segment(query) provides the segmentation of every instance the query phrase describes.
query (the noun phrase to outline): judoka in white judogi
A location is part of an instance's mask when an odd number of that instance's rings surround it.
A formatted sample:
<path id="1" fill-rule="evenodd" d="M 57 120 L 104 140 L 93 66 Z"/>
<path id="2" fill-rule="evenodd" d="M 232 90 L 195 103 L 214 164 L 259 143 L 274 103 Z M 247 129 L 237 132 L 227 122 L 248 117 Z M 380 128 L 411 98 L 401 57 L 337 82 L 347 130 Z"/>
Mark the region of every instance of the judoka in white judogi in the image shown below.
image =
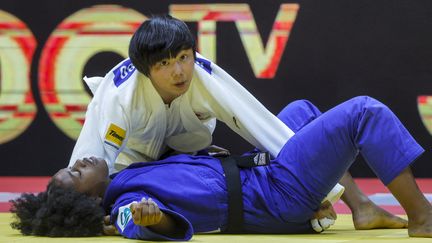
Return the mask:
<path id="1" fill-rule="evenodd" d="M 259 149 L 270 152 L 273 156 L 277 155 L 284 144 L 294 133 L 258 101 L 243 87 L 220 67 L 197 54 L 194 75 L 188 91 L 174 100 L 169 106 L 165 104 L 151 83 L 150 79 L 136 70 L 129 59 L 124 60 L 103 77 L 84 78 L 94 95 L 88 107 L 85 122 L 73 152 L 69 165 L 73 164 L 77 159 L 92 156 L 104 158 L 109 164 L 110 174 L 115 172 L 134 162 L 156 160 L 165 152 L 168 147 L 180 152 L 194 152 L 208 147 L 211 143 L 217 119 L 227 124 L 230 128 Z"/>

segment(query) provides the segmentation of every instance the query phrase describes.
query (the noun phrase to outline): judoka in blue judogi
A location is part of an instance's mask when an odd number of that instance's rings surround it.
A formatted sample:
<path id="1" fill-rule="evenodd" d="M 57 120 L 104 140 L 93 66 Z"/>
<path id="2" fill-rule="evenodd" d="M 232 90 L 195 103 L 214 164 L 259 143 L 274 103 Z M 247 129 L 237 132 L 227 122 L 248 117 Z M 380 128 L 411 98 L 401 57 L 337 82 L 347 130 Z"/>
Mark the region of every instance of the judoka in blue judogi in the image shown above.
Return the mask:
<path id="1" fill-rule="evenodd" d="M 388 184 L 417 158 L 424 151 L 412 137 L 388 107 L 372 98 L 364 96 L 351 99 L 323 114 L 308 101 L 298 101 L 287 106 L 278 116 L 285 123 L 297 133 L 285 145 L 277 157 L 272 160 L 270 165 L 240 170 L 244 211 L 244 231 L 258 233 L 302 233 L 313 232 L 309 221 L 325 196 L 339 180 L 360 152 L 368 164 L 384 184 Z M 219 231 L 224 232 L 227 226 L 227 190 L 221 165 L 218 159 L 206 156 L 177 155 L 160 161 L 133 164 L 115 176 L 105 193 L 104 206 L 111 211 L 111 218 L 121 234 L 128 238 L 155 240 L 189 240 L 194 233 Z M 144 198 L 152 198 L 163 213 L 172 217 L 182 233 L 180 238 L 171 238 L 165 235 L 156 233 L 148 228 L 134 224 L 129 207 L 132 203 L 140 201 Z"/>

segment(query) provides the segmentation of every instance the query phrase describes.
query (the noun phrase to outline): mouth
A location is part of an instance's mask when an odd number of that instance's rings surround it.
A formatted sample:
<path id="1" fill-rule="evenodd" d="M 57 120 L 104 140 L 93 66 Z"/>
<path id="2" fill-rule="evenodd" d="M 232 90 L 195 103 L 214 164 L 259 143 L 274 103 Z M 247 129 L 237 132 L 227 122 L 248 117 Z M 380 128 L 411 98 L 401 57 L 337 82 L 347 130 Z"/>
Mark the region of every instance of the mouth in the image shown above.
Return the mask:
<path id="1" fill-rule="evenodd" d="M 182 81 L 182 82 L 175 83 L 174 86 L 176 86 L 178 88 L 182 88 L 186 86 L 187 82 L 186 81 Z"/>

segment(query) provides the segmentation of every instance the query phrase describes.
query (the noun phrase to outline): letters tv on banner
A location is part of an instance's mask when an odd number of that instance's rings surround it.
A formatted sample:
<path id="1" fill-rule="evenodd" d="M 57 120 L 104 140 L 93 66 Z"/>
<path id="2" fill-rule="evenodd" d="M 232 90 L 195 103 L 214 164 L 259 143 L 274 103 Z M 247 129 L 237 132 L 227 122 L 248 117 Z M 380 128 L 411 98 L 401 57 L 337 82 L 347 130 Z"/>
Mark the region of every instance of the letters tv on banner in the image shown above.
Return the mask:
<path id="1" fill-rule="evenodd" d="M 219 64 L 235 77 L 274 113 L 291 101 L 301 98 L 310 99 L 324 110 L 350 97 L 367 94 L 382 100 L 391 107 L 425 147 L 430 144 L 432 99 L 428 96 L 431 76 L 432 59 L 424 53 L 432 50 L 431 34 L 426 29 L 431 21 L 421 23 L 422 9 L 429 6 L 412 5 L 395 0 L 392 13 L 382 9 L 383 3 L 370 3 L 367 9 L 358 2 L 345 6 L 335 1 L 329 1 L 325 4 L 314 1 L 249 1 L 245 3 L 233 3 L 226 1 L 203 2 L 199 1 L 154 2 L 130 1 L 115 5 L 97 1 L 76 1 L 73 7 L 64 2 L 64 8 L 60 9 L 40 1 L 31 3 L 22 0 L 12 1 L 8 0 L 0 3 L 0 152 L 3 156 L 1 175 L 50 175 L 60 168 L 66 166 L 74 144 L 84 121 L 86 107 L 92 97 L 81 80 L 83 76 L 103 75 L 120 60 L 127 56 L 128 43 L 133 32 L 151 13 L 168 13 L 186 22 L 196 35 L 198 49 L 203 55 Z M 215 135 L 215 142 L 238 153 L 252 148 L 220 123 Z M 360 162 L 353 171 L 354 175 L 371 175 Z M 424 168 L 430 156 L 427 152 L 414 168 Z M 397 29 L 398 24 L 406 25 L 405 32 Z M 400 14 L 404 14 L 406 23 L 400 23 Z M 410 13 L 402 12 L 405 7 L 412 8 Z M 375 22 L 362 15 L 375 17 Z M 419 169 L 420 175 L 431 176 Z M 425 29 L 419 33 L 419 24 Z M 417 38 L 410 35 L 417 32 Z"/>

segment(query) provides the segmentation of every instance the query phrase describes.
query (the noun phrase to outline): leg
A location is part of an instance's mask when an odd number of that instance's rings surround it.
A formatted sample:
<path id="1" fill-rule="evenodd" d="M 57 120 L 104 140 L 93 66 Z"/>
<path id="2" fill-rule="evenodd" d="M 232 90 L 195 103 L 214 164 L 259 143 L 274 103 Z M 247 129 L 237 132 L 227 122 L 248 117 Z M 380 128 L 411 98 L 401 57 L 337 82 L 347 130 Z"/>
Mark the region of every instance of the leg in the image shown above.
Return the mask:
<path id="1" fill-rule="evenodd" d="M 391 182 L 424 151 L 415 141 L 393 113 L 384 105 L 375 100 L 368 97 L 358 97 L 344 103 L 323 114 L 297 132 L 295 136 L 288 141 L 275 161 L 275 169 L 283 168 L 288 172 L 283 175 L 295 179 L 297 184 L 293 184 L 292 179 L 288 182 L 293 186 L 300 188 L 297 192 L 305 191 L 297 201 L 301 202 L 310 207 L 317 206 L 331 188 L 342 177 L 360 151 L 372 169 L 385 184 Z M 418 217 L 408 214 L 416 223 Z M 421 199 L 422 195 L 420 192 L 414 200 Z M 278 176 L 278 180 L 285 180 Z"/>
<path id="2" fill-rule="evenodd" d="M 418 187 L 411 172 L 410 168 L 406 168 L 405 170 L 400 173 L 397 177 L 390 182 L 387 186 L 392 193 L 400 203 L 405 210 L 408 216 L 409 222 L 408 228 L 408 232 L 409 236 L 414 237 L 432 237 L 432 206 L 424 196 Z"/>
<path id="3" fill-rule="evenodd" d="M 364 194 L 362 192 L 355 183 L 351 176 L 347 171 L 343 176 L 339 183 L 343 185 L 346 189 L 344 193 L 341 198 L 345 202 L 352 212 L 352 216 L 355 229 L 361 230 L 381 228 L 406 228 L 408 224 L 407 220 L 401 218 L 393 215 L 383 209 L 379 207 L 375 204 Z"/>
<path id="4" fill-rule="evenodd" d="M 356 229 L 392 228 L 407 228 L 407 220 L 395 216 L 380 208 L 371 201 L 357 186 L 348 171 L 346 172 L 339 183 L 345 187 L 345 192 L 341 198 L 348 206 L 351 209 L 353 217 L 353 222 Z M 294 131 L 296 132 L 315 119 L 322 114 L 319 109 L 307 100 L 300 100 L 292 102 L 288 105 L 278 114 L 278 118 L 282 121 Z"/>

